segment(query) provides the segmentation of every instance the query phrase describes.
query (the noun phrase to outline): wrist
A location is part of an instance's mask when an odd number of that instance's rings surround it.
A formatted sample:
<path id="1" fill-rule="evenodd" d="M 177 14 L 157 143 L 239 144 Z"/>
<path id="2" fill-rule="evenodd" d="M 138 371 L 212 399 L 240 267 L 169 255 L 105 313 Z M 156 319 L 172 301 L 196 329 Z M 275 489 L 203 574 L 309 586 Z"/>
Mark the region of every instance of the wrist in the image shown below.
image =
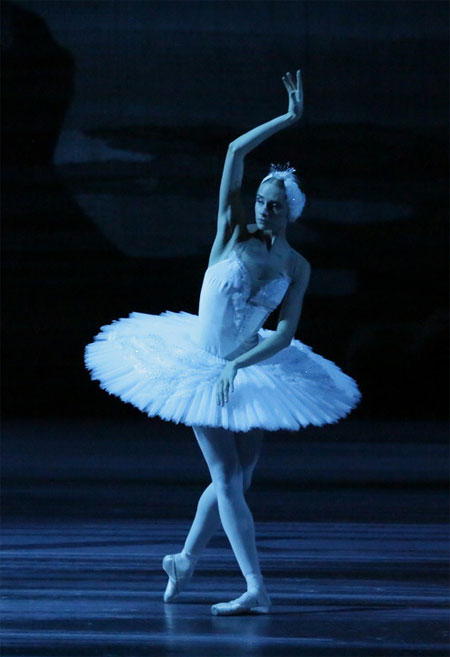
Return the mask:
<path id="1" fill-rule="evenodd" d="M 289 112 L 287 113 L 288 121 L 291 124 L 295 123 L 299 121 L 301 117 L 302 116 L 298 114 L 294 114 L 293 112 Z"/>

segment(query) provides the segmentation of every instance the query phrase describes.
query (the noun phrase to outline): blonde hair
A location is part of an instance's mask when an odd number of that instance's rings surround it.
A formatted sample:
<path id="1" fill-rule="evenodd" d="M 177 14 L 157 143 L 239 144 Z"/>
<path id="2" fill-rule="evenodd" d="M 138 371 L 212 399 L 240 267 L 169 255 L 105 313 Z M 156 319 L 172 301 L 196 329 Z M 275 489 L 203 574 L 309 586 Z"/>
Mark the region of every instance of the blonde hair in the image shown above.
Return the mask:
<path id="1" fill-rule="evenodd" d="M 271 179 L 279 180 L 283 182 L 288 208 L 288 215 L 289 221 L 293 222 L 297 220 L 301 215 L 306 202 L 306 197 L 300 187 L 300 183 L 295 173 L 296 169 L 289 166 L 289 161 L 285 165 L 275 164 L 270 164 L 269 174 L 262 180 L 261 184 Z"/>

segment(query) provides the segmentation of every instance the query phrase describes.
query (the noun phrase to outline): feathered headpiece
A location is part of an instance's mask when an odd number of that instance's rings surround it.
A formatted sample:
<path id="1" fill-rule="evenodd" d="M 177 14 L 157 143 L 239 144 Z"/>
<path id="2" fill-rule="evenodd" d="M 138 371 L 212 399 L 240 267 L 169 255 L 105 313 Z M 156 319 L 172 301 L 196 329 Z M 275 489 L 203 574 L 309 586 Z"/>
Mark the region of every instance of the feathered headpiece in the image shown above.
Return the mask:
<path id="1" fill-rule="evenodd" d="M 285 165 L 270 164 L 269 174 L 263 179 L 261 184 L 266 181 L 272 178 L 283 180 L 285 188 L 286 197 L 289 213 L 289 221 L 293 222 L 300 217 L 306 202 L 306 197 L 300 188 L 300 185 L 297 177 L 295 174 L 296 169 L 287 162 Z"/>

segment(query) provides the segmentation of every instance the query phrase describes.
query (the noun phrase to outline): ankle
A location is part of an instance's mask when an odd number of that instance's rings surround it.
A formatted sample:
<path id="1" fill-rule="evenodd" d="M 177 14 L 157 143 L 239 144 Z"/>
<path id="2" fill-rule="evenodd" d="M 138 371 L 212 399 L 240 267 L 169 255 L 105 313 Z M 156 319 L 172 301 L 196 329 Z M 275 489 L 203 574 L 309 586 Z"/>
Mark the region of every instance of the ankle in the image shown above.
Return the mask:
<path id="1" fill-rule="evenodd" d="M 257 590 L 258 591 L 265 590 L 265 586 L 262 574 L 251 573 L 246 575 L 245 576 L 248 591 L 253 591 Z"/>
<path id="2" fill-rule="evenodd" d="M 180 552 L 180 556 L 186 560 L 189 564 L 189 565 L 193 565 L 195 566 L 198 560 L 199 556 L 199 555 L 191 553 L 183 548 L 184 549 Z"/>

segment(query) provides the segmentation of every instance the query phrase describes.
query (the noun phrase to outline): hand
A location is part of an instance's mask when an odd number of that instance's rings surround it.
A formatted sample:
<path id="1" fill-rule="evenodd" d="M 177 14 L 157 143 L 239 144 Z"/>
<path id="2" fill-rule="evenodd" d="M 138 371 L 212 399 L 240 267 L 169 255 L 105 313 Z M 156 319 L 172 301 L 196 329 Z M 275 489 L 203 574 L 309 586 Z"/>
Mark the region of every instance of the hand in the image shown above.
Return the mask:
<path id="1" fill-rule="evenodd" d="M 237 368 L 233 361 L 229 361 L 225 366 L 220 376 L 216 385 L 216 396 L 217 404 L 222 406 L 228 401 L 229 393 L 234 390 L 234 380 L 237 372 Z"/>
<path id="2" fill-rule="evenodd" d="M 295 84 L 289 71 L 282 78 L 284 84 L 289 94 L 289 103 L 288 112 L 294 120 L 299 120 L 303 113 L 303 90 L 300 69 L 296 72 L 296 84 Z"/>

